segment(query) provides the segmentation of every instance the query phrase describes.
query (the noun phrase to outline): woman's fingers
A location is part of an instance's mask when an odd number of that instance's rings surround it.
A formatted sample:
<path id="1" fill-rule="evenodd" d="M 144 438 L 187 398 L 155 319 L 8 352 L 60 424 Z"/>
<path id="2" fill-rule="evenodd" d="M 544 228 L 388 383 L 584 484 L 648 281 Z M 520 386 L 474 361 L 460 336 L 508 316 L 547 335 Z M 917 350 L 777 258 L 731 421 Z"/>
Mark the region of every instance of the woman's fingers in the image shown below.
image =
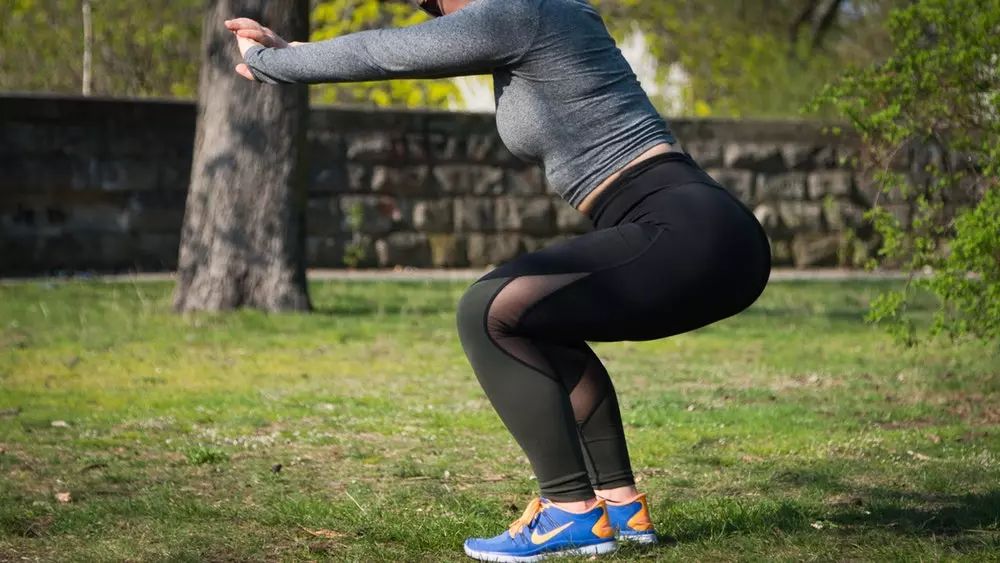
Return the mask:
<path id="1" fill-rule="evenodd" d="M 225 20 L 224 24 L 226 28 L 232 31 L 236 31 L 242 29 L 264 29 L 264 26 L 252 19 L 248 18 L 234 18 L 236 19 Z"/>
<path id="2" fill-rule="evenodd" d="M 254 77 L 245 63 L 241 63 L 235 67 L 235 71 L 242 76 L 248 79 L 248 80 L 255 81 Z"/>

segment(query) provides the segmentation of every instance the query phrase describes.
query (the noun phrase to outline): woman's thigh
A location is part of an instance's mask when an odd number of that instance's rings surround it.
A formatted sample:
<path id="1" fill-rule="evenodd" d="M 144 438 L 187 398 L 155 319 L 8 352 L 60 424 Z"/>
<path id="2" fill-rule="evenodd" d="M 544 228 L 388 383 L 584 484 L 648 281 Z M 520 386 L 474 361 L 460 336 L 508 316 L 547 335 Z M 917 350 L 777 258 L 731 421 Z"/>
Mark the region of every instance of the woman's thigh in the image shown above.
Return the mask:
<path id="1" fill-rule="evenodd" d="M 626 223 L 588 233 L 518 257 L 483 276 L 480 280 L 505 278 L 507 282 L 498 290 L 490 308 L 503 332 L 554 342 L 649 340 L 689 331 L 732 315 L 748 307 L 762 292 L 770 265 L 765 242 L 761 244 L 757 225 L 739 212 L 715 225 L 689 219 Z"/>

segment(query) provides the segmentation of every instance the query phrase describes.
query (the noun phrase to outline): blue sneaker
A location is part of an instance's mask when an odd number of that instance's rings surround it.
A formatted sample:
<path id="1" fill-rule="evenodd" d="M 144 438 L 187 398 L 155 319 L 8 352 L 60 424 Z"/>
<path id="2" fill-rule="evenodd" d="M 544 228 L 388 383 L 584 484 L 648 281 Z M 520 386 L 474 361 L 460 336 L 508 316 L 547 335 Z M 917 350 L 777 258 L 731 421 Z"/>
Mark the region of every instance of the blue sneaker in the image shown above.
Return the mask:
<path id="1" fill-rule="evenodd" d="M 604 500 L 599 500 L 595 506 L 583 513 L 574 513 L 560 509 L 545 498 L 533 500 L 520 518 L 513 522 L 509 530 L 491 539 L 471 538 L 466 540 L 464 546 L 465 554 L 476 560 L 504 563 L 511 562 L 532 562 L 559 555 L 597 555 L 613 552 L 617 545 Z"/>
<path id="2" fill-rule="evenodd" d="M 606 504 L 611 526 L 615 529 L 618 541 L 642 544 L 654 544 L 659 542 L 650 517 L 646 495 L 643 493 L 624 503 L 613 503 L 609 501 Z"/>

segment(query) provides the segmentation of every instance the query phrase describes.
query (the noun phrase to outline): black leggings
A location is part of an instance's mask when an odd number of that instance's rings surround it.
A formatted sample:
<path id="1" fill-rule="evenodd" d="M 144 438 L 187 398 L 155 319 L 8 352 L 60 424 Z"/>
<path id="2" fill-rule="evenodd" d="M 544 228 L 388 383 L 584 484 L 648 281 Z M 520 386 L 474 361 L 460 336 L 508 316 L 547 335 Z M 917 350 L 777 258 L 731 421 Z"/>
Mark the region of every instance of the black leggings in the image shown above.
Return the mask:
<path id="1" fill-rule="evenodd" d="M 590 216 L 596 230 L 521 256 L 484 275 L 471 285 L 459 303 L 457 317 L 460 339 L 473 368 L 490 401 L 531 462 L 543 496 L 558 502 L 592 498 L 594 488 L 605 489 L 634 484 L 616 395 L 607 371 L 586 341 L 651 340 L 689 331 L 738 313 L 752 304 L 764 289 L 770 272 L 770 249 L 763 229 L 750 211 L 709 176 L 687 154 L 667 152 L 630 168 L 599 196 Z"/>

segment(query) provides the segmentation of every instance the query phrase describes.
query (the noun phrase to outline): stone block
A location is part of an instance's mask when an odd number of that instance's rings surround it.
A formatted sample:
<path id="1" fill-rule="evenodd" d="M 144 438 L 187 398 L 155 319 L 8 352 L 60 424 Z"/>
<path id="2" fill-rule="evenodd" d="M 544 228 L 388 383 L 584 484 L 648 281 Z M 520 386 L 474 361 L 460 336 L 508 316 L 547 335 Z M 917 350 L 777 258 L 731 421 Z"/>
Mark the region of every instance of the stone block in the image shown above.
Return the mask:
<path id="1" fill-rule="evenodd" d="M 306 254 L 307 262 L 310 267 L 321 268 L 331 268 L 342 267 L 344 264 L 344 243 L 345 239 L 331 236 L 308 236 L 306 240 Z"/>
<path id="2" fill-rule="evenodd" d="M 376 247 L 374 238 L 368 235 L 354 234 L 343 240 L 343 265 L 352 268 L 366 268 L 378 266 Z"/>
<path id="3" fill-rule="evenodd" d="M 905 227 L 909 226 L 913 217 L 913 210 L 910 204 L 904 203 L 889 203 L 880 205 L 890 213 Z"/>
<path id="4" fill-rule="evenodd" d="M 833 153 L 831 167 L 856 168 L 860 160 L 860 148 L 856 145 L 838 145 L 827 149 Z"/>
<path id="5" fill-rule="evenodd" d="M 504 189 L 504 171 L 501 167 L 472 165 L 449 164 L 435 166 L 433 170 L 433 177 L 439 190 L 444 193 L 453 194 L 498 195 L 502 194 Z"/>
<path id="6" fill-rule="evenodd" d="M 45 219 L 39 209 L 32 205 L 19 202 L 11 206 L 5 206 L 0 209 L 0 226 L 3 230 L 4 236 L 34 236 L 39 229 L 45 226 Z"/>
<path id="7" fill-rule="evenodd" d="M 438 199 L 436 200 L 422 200 L 414 202 L 412 210 L 412 223 L 414 228 L 421 232 L 434 233 L 452 232 L 453 228 L 454 204 L 450 199 Z"/>
<path id="8" fill-rule="evenodd" d="M 467 254 L 469 266 L 480 267 L 500 264 L 513 258 L 520 254 L 522 246 L 520 236 L 515 234 L 500 234 L 496 235 L 472 234 L 467 237 Z"/>
<path id="9" fill-rule="evenodd" d="M 801 233 L 794 237 L 791 247 L 795 268 L 803 268 L 825 266 L 835 266 L 838 262 L 838 257 L 841 244 L 841 236 L 837 234 Z"/>
<path id="10" fill-rule="evenodd" d="M 173 270 L 177 268 L 180 240 L 180 233 L 150 233 L 144 232 L 137 236 L 135 243 L 133 260 L 138 267 L 149 270 Z"/>
<path id="11" fill-rule="evenodd" d="M 50 190 L 80 189 L 90 187 L 97 187 L 100 162 L 95 160 L 89 161 L 59 155 L 47 156 L 0 156 L 0 190 L 10 193 L 34 193 Z"/>
<path id="12" fill-rule="evenodd" d="M 342 136 L 334 132 L 324 131 L 309 131 L 308 153 L 308 157 L 311 162 L 319 162 L 342 161 L 346 155 L 346 148 L 344 140 Z"/>
<path id="13" fill-rule="evenodd" d="M 772 240 L 770 242 L 772 261 L 772 266 L 785 265 L 793 264 L 790 240 Z"/>
<path id="14" fill-rule="evenodd" d="M 873 206 L 876 202 L 881 205 L 903 203 L 905 199 L 898 189 L 893 189 L 887 192 L 881 190 L 877 184 L 869 178 L 861 178 L 859 177 L 855 186 L 858 199 L 867 206 Z"/>
<path id="15" fill-rule="evenodd" d="M 307 190 L 311 193 L 340 193 L 350 191 L 368 191 L 370 184 L 370 170 L 366 165 L 352 164 L 346 164 L 340 161 L 312 158 L 309 163 L 309 182 Z"/>
<path id="16" fill-rule="evenodd" d="M 782 201 L 777 203 L 777 211 L 783 225 L 788 228 L 794 230 L 810 230 L 817 231 L 822 228 L 822 205 L 817 202 L 793 201 Z"/>
<path id="17" fill-rule="evenodd" d="M 778 145 L 758 143 L 731 143 L 724 146 L 723 159 L 723 167 L 728 168 L 744 169 L 769 174 L 776 174 L 787 170 L 781 149 Z"/>
<path id="18" fill-rule="evenodd" d="M 112 233 L 124 233 L 130 230 L 132 215 L 124 207 L 107 204 L 76 204 L 71 210 L 64 226 L 69 232 Z"/>
<path id="19" fill-rule="evenodd" d="M 853 172 L 846 170 L 828 170 L 814 172 L 809 174 L 807 181 L 808 199 L 820 200 L 829 195 L 837 197 L 848 196 L 852 193 L 853 179 Z"/>
<path id="20" fill-rule="evenodd" d="M 330 198 L 310 198 L 307 203 L 306 220 L 306 228 L 309 235 L 329 236 L 342 233 L 344 225 L 341 208 L 337 200 Z"/>
<path id="21" fill-rule="evenodd" d="M 821 148 L 811 144 L 796 143 L 785 143 L 780 146 L 780 150 L 787 170 L 804 171 L 811 170 L 816 168 L 816 155 Z"/>
<path id="22" fill-rule="evenodd" d="M 771 235 L 780 229 L 782 223 L 775 203 L 764 203 L 758 205 L 753 208 L 753 212 L 759 223 L 762 225 L 769 235 Z"/>
<path id="23" fill-rule="evenodd" d="M 398 161 L 407 157 L 407 153 L 405 139 L 396 133 L 385 131 L 368 131 L 347 135 L 345 139 L 347 159 L 353 161 Z"/>
<path id="24" fill-rule="evenodd" d="M 341 220 L 341 230 L 347 232 L 356 232 L 378 236 L 388 233 L 402 220 L 402 214 L 395 199 L 389 196 L 345 195 L 338 198 L 338 204 Z"/>
<path id="25" fill-rule="evenodd" d="M 371 190 L 371 180 L 372 172 L 371 168 L 362 164 L 348 163 L 345 166 L 347 178 L 347 189 L 352 192 L 366 192 Z"/>
<path id="26" fill-rule="evenodd" d="M 111 191 L 132 191 L 157 189 L 158 185 L 158 166 L 155 161 L 151 161 L 140 159 L 109 159 L 100 162 L 100 172 L 99 187 L 104 190 Z"/>
<path id="27" fill-rule="evenodd" d="M 134 266 L 136 256 L 135 242 L 132 237 L 124 233 L 116 234 L 107 233 L 107 234 L 96 235 L 99 252 L 97 256 L 82 257 L 76 262 L 81 269 L 89 269 L 97 267 L 112 269 L 126 269 Z M 161 249 L 162 253 L 169 254 L 169 249 Z M 175 255 L 179 247 L 174 246 L 173 251 Z M 174 237 L 179 243 L 180 238 Z M 157 235 L 148 235 L 153 238 Z"/>
<path id="28" fill-rule="evenodd" d="M 754 172 L 747 170 L 737 170 L 731 169 L 718 168 L 705 170 L 717 181 L 726 188 L 746 205 L 751 205 L 754 200 Z"/>
<path id="29" fill-rule="evenodd" d="M 45 206 L 44 211 L 41 215 L 44 217 L 44 222 L 47 227 L 54 227 L 65 226 L 68 222 L 71 211 L 71 206 L 62 206 L 54 202 Z M 139 223 L 144 228 L 148 228 L 150 225 Z M 175 229 L 170 230 L 180 230 L 180 224 L 178 223 Z"/>
<path id="30" fill-rule="evenodd" d="M 496 200 L 496 221 L 498 229 L 504 231 L 515 231 L 533 235 L 549 235 L 553 233 L 555 226 L 551 202 L 550 198 L 540 197 L 530 198 L 502 197 Z"/>
<path id="31" fill-rule="evenodd" d="M 847 229 L 857 229 L 861 227 L 865 224 L 864 216 L 865 208 L 845 199 L 835 199 L 831 198 L 823 201 L 823 211 L 826 224 L 830 229 L 841 232 Z"/>
<path id="32" fill-rule="evenodd" d="M 437 162 L 447 162 L 464 160 L 464 146 L 461 142 L 461 138 L 453 135 L 441 132 L 428 132 L 424 137 L 424 141 L 430 158 Z"/>
<path id="33" fill-rule="evenodd" d="M 818 148 L 813 158 L 816 169 L 833 169 L 843 167 L 843 165 L 839 159 L 837 146 L 832 145 L 826 145 Z"/>
<path id="34" fill-rule="evenodd" d="M 71 152 L 78 151 L 85 155 L 108 158 L 155 158 L 171 153 L 171 141 L 157 133 L 159 128 L 145 124 L 129 123 L 105 123 L 96 127 L 71 127 L 61 126 L 55 134 L 60 138 L 65 137 L 67 142 L 65 146 Z M 184 140 L 184 144 L 194 142 L 194 130 L 191 137 Z M 95 140 L 100 144 L 96 147 L 92 144 Z M 85 135 L 93 139 L 80 138 Z"/>
<path id="35" fill-rule="evenodd" d="M 490 232 L 496 229 L 495 207 L 493 199 L 464 197 L 453 199 L 455 227 L 457 232 Z"/>
<path id="36" fill-rule="evenodd" d="M 593 224 L 589 217 L 582 213 L 564 200 L 553 200 L 552 205 L 555 211 L 557 229 L 560 233 L 581 234 L 589 232 L 593 230 Z"/>
<path id="37" fill-rule="evenodd" d="M 466 136 L 466 148 L 465 155 L 468 160 L 472 162 L 482 162 L 495 159 L 500 149 L 505 149 L 496 133 L 472 133 Z"/>
<path id="38" fill-rule="evenodd" d="M 35 248 L 39 245 L 37 239 L 34 235 L 15 236 L 5 230 L 0 230 L 0 275 L 17 275 L 29 273 L 42 273 L 46 269 L 45 265 L 37 264 Z"/>
<path id="39" fill-rule="evenodd" d="M 509 164 L 519 162 L 502 142 L 495 128 L 495 124 L 478 121 L 474 123 L 462 123 L 469 115 L 451 114 L 446 116 L 446 125 L 442 131 L 433 131 L 424 136 L 424 144 L 428 150 L 428 157 L 437 162 L 459 162 Z"/>
<path id="40" fill-rule="evenodd" d="M 761 174 L 756 177 L 756 197 L 757 201 L 794 200 L 801 200 L 805 198 L 806 192 L 806 174 L 799 172 L 788 172 L 788 173 L 769 175 Z"/>
<path id="41" fill-rule="evenodd" d="M 8 121 L 4 121 L 0 131 L 0 155 L 12 155 L 21 156 L 33 154 L 43 154 L 51 152 L 57 146 L 56 135 L 57 129 L 39 123 Z"/>
<path id="42" fill-rule="evenodd" d="M 431 266 L 431 251 L 426 234 L 421 233 L 405 232 L 390 233 L 386 238 L 376 240 L 375 249 L 379 266 L 384 267 L 404 266 L 427 267 Z"/>
<path id="43" fill-rule="evenodd" d="M 835 148 L 831 145 L 809 143 L 789 142 L 781 145 L 781 150 L 788 171 L 809 171 L 834 168 L 838 167 Z"/>
<path id="44" fill-rule="evenodd" d="M 184 217 L 184 208 L 143 209 L 139 210 L 129 209 L 127 223 L 131 232 L 157 234 L 168 234 L 179 233 L 182 229 Z"/>
<path id="45" fill-rule="evenodd" d="M 541 168 L 535 166 L 525 168 L 513 169 L 506 169 L 504 176 L 505 193 L 511 195 L 540 195 L 545 193 L 546 187 L 544 176 Z"/>
<path id="46" fill-rule="evenodd" d="M 431 256 L 431 265 L 434 267 L 464 267 L 469 265 L 467 253 L 467 247 L 465 238 L 450 234 L 430 234 L 428 238 Z"/>
<path id="47" fill-rule="evenodd" d="M 535 237 L 523 236 L 525 237 L 521 237 L 521 244 L 525 253 L 529 253 L 537 251 L 547 246 L 548 244 L 548 239 Z"/>
<path id="48" fill-rule="evenodd" d="M 430 167 L 426 165 L 399 167 L 393 167 L 382 165 L 377 165 L 372 169 L 371 187 L 373 191 L 408 195 L 425 194 L 429 191 L 428 180 L 430 173 Z"/>
<path id="49" fill-rule="evenodd" d="M 191 177 L 191 160 L 174 157 L 164 157 L 158 164 L 157 190 L 180 192 L 186 192 L 189 188 Z"/>
<path id="50" fill-rule="evenodd" d="M 713 140 L 707 141 L 699 141 L 695 140 L 682 142 L 682 146 L 695 160 L 702 168 L 710 168 L 722 166 L 723 162 L 723 146 L 721 142 Z"/>
<path id="51" fill-rule="evenodd" d="M 132 232 L 139 233 L 172 234 L 179 233 L 182 227 L 187 196 L 186 191 L 171 190 L 133 191 L 122 204 L 119 197 L 108 197 L 108 194 L 100 194 L 107 205 L 111 205 L 121 209 L 128 214 L 127 221 Z M 66 223 L 69 222 L 73 207 L 81 204 L 68 202 L 65 206 L 66 214 Z M 66 200 L 62 196 L 59 200 Z"/>
<path id="52" fill-rule="evenodd" d="M 57 236 L 44 236 L 36 239 L 34 263 L 50 272 L 59 270 L 74 271 L 107 267 L 103 261 L 104 253 L 101 247 L 100 234 L 65 234 Z"/>

